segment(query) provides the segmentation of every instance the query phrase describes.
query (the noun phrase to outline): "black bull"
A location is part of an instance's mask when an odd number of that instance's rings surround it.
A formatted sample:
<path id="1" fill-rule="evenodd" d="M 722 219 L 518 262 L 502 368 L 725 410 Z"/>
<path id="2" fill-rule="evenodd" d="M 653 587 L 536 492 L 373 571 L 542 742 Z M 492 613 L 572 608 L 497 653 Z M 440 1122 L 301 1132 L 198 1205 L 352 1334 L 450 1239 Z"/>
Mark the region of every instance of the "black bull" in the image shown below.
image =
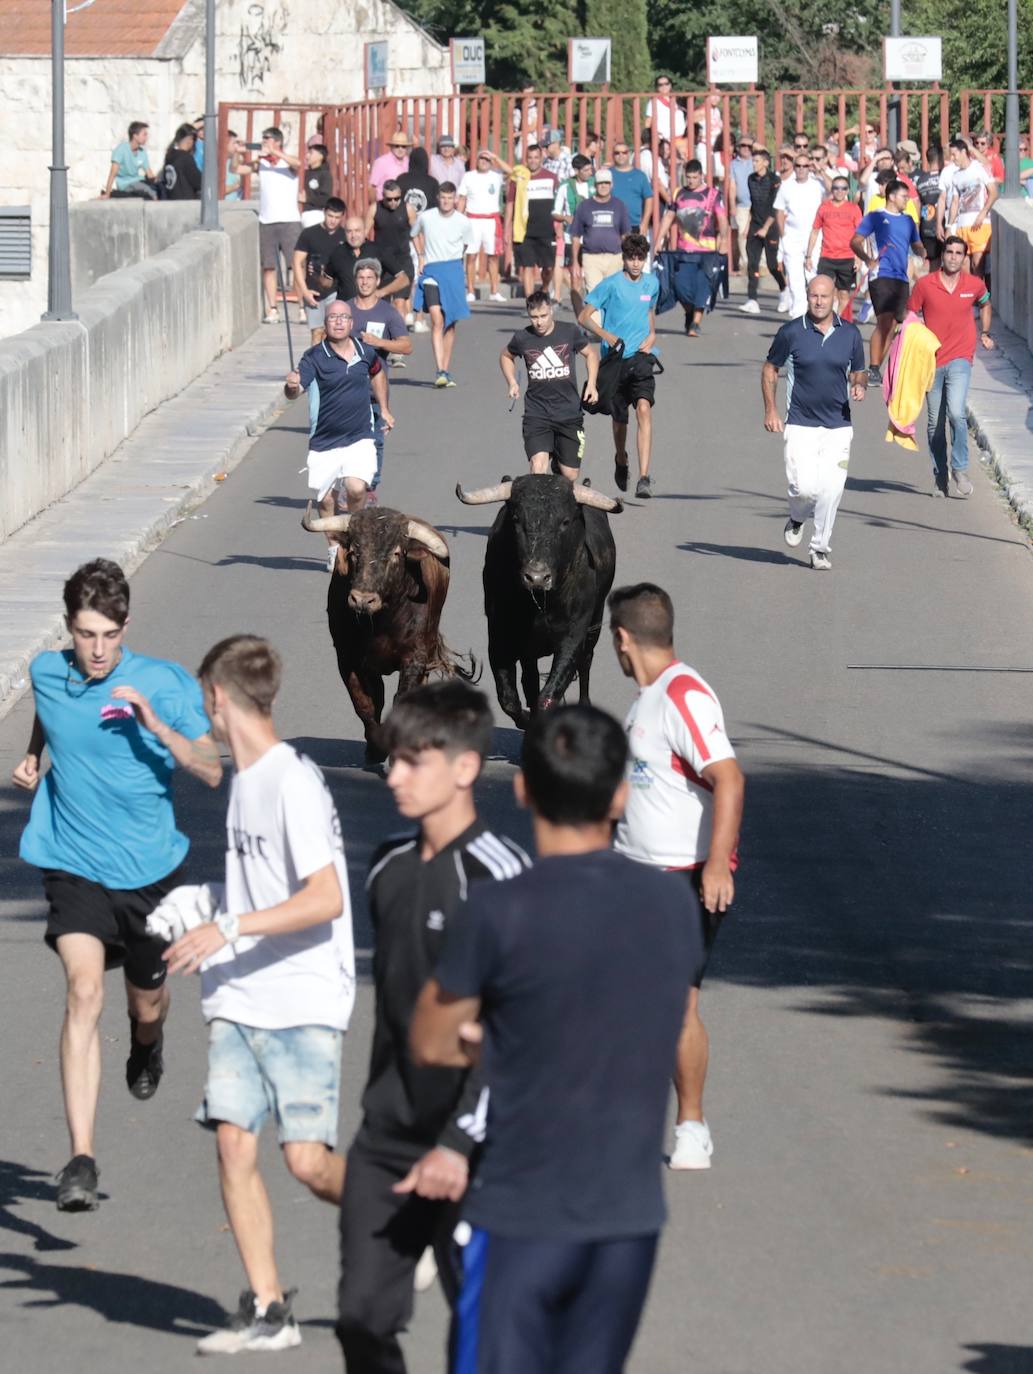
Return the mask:
<path id="1" fill-rule="evenodd" d="M 448 544 L 431 525 L 387 508 L 376 507 L 345 515 L 314 519 L 308 513 L 302 523 L 310 531 L 335 532 L 340 545 L 327 596 L 327 616 L 341 677 L 364 729 L 367 763 L 384 759 L 380 726 L 384 702 L 384 676 L 398 672 L 398 695 L 422 684 L 431 673 L 472 677 L 445 645 L 438 627 L 450 580 Z"/>
<path id="2" fill-rule="evenodd" d="M 457 486 L 457 496 L 466 504 L 504 503 L 488 536 L 483 577 L 490 660 L 500 706 L 519 728 L 526 728 L 533 711 L 547 709 L 561 699 L 577 672 L 581 702 L 589 700 L 589 679 L 594 650 L 600 634 L 606 598 L 614 580 L 616 553 L 607 513 L 620 513 L 623 503 L 559 476 L 527 475 L 470 493 Z M 540 682 L 538 659 L 551 655 L 553 663 L 543 687 Z M 519 664 L 526 709 L 521 703 L 516 681 Z"/>

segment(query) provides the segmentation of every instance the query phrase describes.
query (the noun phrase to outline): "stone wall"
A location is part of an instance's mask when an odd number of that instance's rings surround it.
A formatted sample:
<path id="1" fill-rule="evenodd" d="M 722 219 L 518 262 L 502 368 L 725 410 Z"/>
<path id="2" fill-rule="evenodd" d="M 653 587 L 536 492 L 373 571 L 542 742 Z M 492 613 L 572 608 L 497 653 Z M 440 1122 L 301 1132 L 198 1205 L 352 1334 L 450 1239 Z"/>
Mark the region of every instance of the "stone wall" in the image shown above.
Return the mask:
<path id="1" fill-rule="evenodd" d="M 1023 199 L 998 200 L 991 212 L 993 227 L 992 250 L 992 288 L 994 313 L 1006 326 L 1025 340 L 1028 347 L 1033 351 L 1033 202 Z"/>
<path id="2" fill-rule="evenodd" d="M 226 211 L 223 233 L 190 232 L 158 254 L 100 277 L 77 298 L 78 322 L 40 324 L 0 343 L 0 541 L 32 517 L 75 486 L 109 456 L 151 410 L 184 388 L 220 354 L 246 338 L 260 323 L 257 217 L 247 208 Z M 124 209 L 118 202 L 96 208 L 104 212 Z M 83 257 L 77 271 L 89 273 L 92 264 Z M 145 211 L 177 207 L 141 207 Z"/>

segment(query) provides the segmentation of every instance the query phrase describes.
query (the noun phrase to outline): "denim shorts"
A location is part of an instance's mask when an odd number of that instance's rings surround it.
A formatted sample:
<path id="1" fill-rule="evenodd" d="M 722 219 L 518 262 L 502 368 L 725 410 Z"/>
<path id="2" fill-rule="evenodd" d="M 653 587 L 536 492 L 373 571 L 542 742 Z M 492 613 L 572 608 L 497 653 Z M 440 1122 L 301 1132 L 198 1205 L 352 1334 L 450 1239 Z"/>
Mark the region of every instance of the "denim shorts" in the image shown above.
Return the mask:
<path id="1" fill-rule="evenodd" d="M 273 1030 L 252 1027 L 217 1018 L 209 1024 L 209 1064 L 204 1100 L 194 1119 L 212 1130 L 223 1121 L 257 1135 L 270 1112 L 275 1114 L 280 1145 L 293 1142 L 320 1142 L 332 1148 L 336 1145 L 343 1032 L 326 1026 L 312 1025 Z"/>

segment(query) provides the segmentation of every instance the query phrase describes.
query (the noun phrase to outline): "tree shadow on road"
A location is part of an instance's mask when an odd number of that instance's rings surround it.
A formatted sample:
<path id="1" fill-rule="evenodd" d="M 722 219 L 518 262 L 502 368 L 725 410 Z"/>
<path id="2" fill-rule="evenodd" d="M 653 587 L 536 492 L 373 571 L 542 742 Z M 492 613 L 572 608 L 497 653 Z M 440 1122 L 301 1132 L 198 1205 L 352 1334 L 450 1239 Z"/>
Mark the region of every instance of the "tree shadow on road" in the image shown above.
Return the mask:
<path id="1" fill-rule="evenodd" d="M 49 1174 L 9 1160 L 0 1160 L 0 1228 L 31 1238 L 38 1252 L 61 1251 L 77 1248 L 77 1243 L 54 1235 L 38 1224 L 12 1211 L 25 1201 L 56 1202 L 56 1184 Z"/>
<path id="2" fill-rule="evenodd" d="M 767 564 L 790 565 L 798 567 L 807 567 L 797 559 L 791 558 L 780 551 L 751 546 L 723 545 L 696 541 L 682 543 L 675 546 L 680 550 L 703 555 L 716 555 L 737 560 Z"/>
<path id="3" fill-rule="evenodd" d="M 973 1358 L 967 1360 L 960 1368 L 975 1374 L 1029 1374 L 1033 1367 L 1033 1346 L 1024 1347 L 990 1343 L 963 1346 L 963 1350 L 972 1354 Z"/>
<path id="4" fill-rule="evenodd" d="M 0 1290 L 17 1290 L 29 1294 L 21 1306 L 32 1309 L 48 1309 L 72 1305 L 92 1310 L 109 1322 L 197 1338 L 226 1322 L 227 1314 L 219 1303 L 196 1291 L 144 1278 L 132 1273 L 123 1273 L 82 1266 L 44 1264 L 31 1257 L 0 1253 L 0 1270 L 8 1270 L 20 1276 L 0 1281 Z"/>
<path id="5" fill-rule="evenodd" d="M 242 565 L 258 566 L 269 570 L 315 572 L 325 573 L 326 557 L 325 552 L 323 557 L 315 558 L 291 556 L 232 554 L 222 558 L 213 566 L 220 567 Z"/>

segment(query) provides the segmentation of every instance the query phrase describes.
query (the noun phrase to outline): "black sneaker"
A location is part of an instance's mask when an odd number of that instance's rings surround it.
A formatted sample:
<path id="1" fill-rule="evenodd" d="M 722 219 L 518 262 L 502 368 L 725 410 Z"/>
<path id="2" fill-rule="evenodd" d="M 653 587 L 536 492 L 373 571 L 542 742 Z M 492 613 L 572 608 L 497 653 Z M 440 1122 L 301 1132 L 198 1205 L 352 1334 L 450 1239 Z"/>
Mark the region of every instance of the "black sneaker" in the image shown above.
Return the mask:
<path id="1" fill-rule="evenodd" d="M 629 467 L 627 463 L 620 463 L 615 460 L 614 471 L 614 478 L 615 484 L 621 492 L 626 492 L 628 488 L 629 472 Z"/>
<path id="2" fill-rule="evenodd" d="M 652 479 L 647 476 L 643 476 L 638 479 L 635 492 L 636 498 L 647 499 L 652 498 Z"/>
<path id="3" fill-rule="evenodd" d="M 867 371 L 867 380 L 869 385 L 874 386 L 881 386 L 883 380 L 880 366 L 870 365 Z"/>
<path id="4" fill-rule="evenodd" d="M 72 1158 L 56 1177 L 57 1185 L 57 1209 L 63 1211 L 95 1211 L 99 1205 L 97 1194 L 99 1174 L 94 1158 L 81 1154 Z"/>
<path id="5" fill-rule="evenodd" d="M 240 1294 L 237 1311 L 232 1315 L 224 1327 L 210 1333 L 199 1341 L 196 1349 L 198 1354 L 217 1354 L 221 1353 L 234 1354 L 244 1349 L 245 1342 L 253 1332 L 258 1319 L 256 1309 L 256 1296 L 252 1290 L 245 1290 Z"/>
<path id="6" fill-rule="evenodd" d="M 274 1302 L 269 1304 L 264 1314 L 257 1316 L 243 1349 L 247 1351 L 259 1351 L 274 1352 L 293 1348 L 301 1344 L 301 1333 L 292 1311 L 292 1302 L 297 1290 L 286 1291 L 282 1303 Z"/>
<path id="7" fill-rule="evenodd" d="M 131 1048 L 126 1063 L 126 1081 L 131 1094 L 140 1101 L 147 1101 L 155 1095 L 164 1071 L 163 1054 L 163 1032 L 160 1028 L 154 1044 L 142 1045 L 136 1040 L 136 1018 L 130 1018 L 131 1034 Z"/>

